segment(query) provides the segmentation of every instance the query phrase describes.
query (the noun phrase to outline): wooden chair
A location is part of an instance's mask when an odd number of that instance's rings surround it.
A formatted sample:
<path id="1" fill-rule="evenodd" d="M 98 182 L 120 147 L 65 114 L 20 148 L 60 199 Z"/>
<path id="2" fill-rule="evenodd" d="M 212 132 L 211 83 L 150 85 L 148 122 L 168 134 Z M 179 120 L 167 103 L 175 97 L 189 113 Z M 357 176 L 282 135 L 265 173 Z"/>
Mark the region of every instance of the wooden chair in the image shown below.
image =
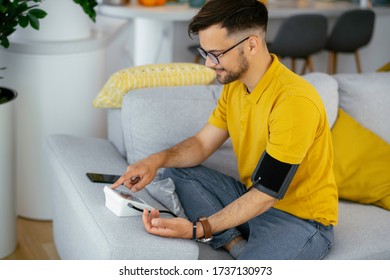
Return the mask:
<path id="1" fill-rule="evenodd" d="M 324 49 L 327 37 L 327 28 L 328 24 L 327 19 L 324 15 L 318 14 L 300 14 L 291 16 L 284 21 L 277 33 L 275 38 L 271 43 L 267 43 L 269 51 L 277 55 L 278 57 L 282 58 L 286 57 L 291 58 L 292 62 L 291 67 L 292 71 L 296 72 L 296 59 L 304 59 L 304 65 L 302 70 L 302 74 L 305 74 L 307 67 L 312 73 L 314 70 L 314 66 L 311 57 L 314 54 Z"/>
<path id="2" fill-rule="evenodd" d="M 371 10 L 365 10 L 358 9 L 345 12 L 338 18 L 327 40 L 325 48 L 329 51 L 329 59 L 328 70 L 329 74 L 335 74 L 337 71 L 337 53 L 353 53 L 355 57 L 356 68 L 358 73 L 362 72 L 359 54 L 358 50 L 370 42 L 374 29 L 375 13 Z"/>

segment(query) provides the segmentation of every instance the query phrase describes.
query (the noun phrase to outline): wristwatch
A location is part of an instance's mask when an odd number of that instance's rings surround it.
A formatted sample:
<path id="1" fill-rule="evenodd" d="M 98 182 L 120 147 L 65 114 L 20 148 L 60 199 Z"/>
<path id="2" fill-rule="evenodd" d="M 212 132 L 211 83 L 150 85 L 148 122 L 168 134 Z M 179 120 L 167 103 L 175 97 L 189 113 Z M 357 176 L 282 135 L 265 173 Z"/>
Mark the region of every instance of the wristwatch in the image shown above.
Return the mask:
<path id="1" fill-rule="evenodd" d="M 211 227 L 207 218 L 208 217 L 201 217 L 196 221 L 201 223 L 204 230 L 204 237 L 197 239 L 196 240 L 196 236 L 194 239 L 199 242 L 203 242 L 202 243 L 211 241 L 213 239 Z M 196 228 L 196 222 L 194 222 L 195 226 L 195 230 Z"/>

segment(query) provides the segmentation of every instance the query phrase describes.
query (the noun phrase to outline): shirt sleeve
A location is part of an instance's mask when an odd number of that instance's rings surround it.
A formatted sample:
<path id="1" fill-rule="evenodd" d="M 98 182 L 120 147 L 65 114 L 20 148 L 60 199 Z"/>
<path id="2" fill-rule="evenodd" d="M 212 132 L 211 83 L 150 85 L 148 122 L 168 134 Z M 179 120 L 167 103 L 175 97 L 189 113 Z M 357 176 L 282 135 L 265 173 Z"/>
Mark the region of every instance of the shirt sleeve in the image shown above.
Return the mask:
<path id="1" fill-rule="evenodd" d="M 278 104 L 272 111 L 270 116 L 269 125 L 270 134 L 266 149 L 271 156 L 283 162 L 293 164 L 300 164 L 305 157 L 309 149 L 314 142 L 320 128 L 320 113 L 317 107 L 310 99 L 300 96 L 290 96 Z"/>
<path id="2" fill-rule="evenodd" d="M 211 114 L 208 121 L 210 124 L 224 130 L 228 130 L 226 112 L 227 114 L 227 89 L 225 85 L 223 89 L 223 90 L 220 97 L 219 97 L 216 108 L 214 110 Z"/>

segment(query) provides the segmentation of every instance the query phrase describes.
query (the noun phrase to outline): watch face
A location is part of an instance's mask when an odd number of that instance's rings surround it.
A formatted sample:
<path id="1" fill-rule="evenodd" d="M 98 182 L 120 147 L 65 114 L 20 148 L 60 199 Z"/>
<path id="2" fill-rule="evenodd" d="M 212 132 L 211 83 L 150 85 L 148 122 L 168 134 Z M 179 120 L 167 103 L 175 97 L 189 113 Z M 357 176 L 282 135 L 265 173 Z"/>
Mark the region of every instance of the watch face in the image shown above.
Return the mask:
<path id="1" fill-rule="evenodd" d="M 212 238 L 214 237 L 209 237 L 211 238 L 203 238 L 197 239 L 197 241 L 202 243 L 206 243 L 214 239 Z"/>

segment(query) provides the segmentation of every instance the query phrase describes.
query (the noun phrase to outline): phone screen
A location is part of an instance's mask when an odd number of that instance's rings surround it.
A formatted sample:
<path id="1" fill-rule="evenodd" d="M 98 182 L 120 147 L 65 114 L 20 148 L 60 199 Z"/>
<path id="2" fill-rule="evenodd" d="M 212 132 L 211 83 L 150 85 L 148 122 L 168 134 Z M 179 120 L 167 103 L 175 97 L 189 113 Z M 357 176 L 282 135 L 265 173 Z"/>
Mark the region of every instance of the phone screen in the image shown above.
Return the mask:
<path id="1" fill-rule="evenodd" d="M 102 183 L 107 183 L 112 184 L 116 182 L 120 177 L 120 175 L 105 174 L 97 173 L 87 173 L 88 178 L 93 182 Z"/>

